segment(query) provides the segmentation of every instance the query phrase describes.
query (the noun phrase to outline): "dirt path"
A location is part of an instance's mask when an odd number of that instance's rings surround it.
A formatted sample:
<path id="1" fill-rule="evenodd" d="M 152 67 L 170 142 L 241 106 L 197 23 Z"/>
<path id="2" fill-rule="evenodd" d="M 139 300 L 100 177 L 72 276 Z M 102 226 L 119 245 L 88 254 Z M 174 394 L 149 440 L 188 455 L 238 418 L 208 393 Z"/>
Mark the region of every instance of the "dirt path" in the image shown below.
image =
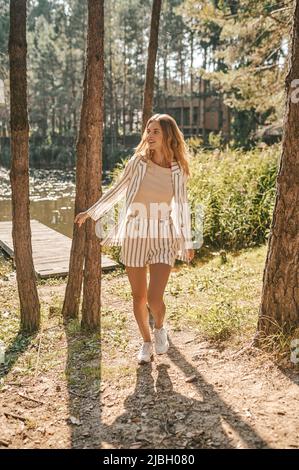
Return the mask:
<path id="1" fill-rule="evenodd" d="M 113 277 L 108 283 L 103 282 L 102 305 L 109 305 L 109 310 L 103 310 L 102 351 L 98 339 L 85 337 L 74 328 L 66 331 L 53 309 L 46 328 L 20 355 L 3 379 L 0 389 L 0 447 L 5 448 L 239 448 L 299 448 L 298 412 L 299 408 L 299 375 L 296 369 L 281 370 L 266 356 L 255 350 L 248 351 L 238 355 L 231 349 L 220 350 L 199 338 L 188 324 L 181 331 L 169 321 L 168 326 L 171 345 L 168 355 L 156 356 L 152 365 L 136 366 L 136 356 L 140 343 L 127 289 L 123 298 L 111 297 L 111 288 L 121 280 Z M 56 299 L 63 296 L 64 285 L 56 286 L 39 286 L 39 292 L 44 306 L 49 306 L 54 295 Z M 123 325 L 120 335 L 116 330 L 119 324 Z M 124 316 L 115 317 L 120 309 Z M 99 370 L 99 358 L 102 365 Z"/>

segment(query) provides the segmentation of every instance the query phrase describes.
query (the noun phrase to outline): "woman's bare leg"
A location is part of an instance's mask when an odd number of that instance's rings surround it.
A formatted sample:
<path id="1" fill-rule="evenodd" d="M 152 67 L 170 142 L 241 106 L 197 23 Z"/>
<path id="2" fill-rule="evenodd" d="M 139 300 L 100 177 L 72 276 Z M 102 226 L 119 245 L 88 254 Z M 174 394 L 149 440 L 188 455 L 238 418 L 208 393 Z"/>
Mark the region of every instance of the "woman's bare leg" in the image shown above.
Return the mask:
<path id="1" fill-rule="evenodd" d="M 149 284 L 147 298 L 148 296 L 148 303 L 155 321 L 155 327 L 158 329 L 162 327 L 163 325 L 166 309 L 165 302 L 164 304 L 163 297 L 164 293 L 168 280 L 172 267 L 165 263 L 157 263 L 149 265 L 150 275 L 150 280 Z"/>
<path id="2" fill-rule="evenodd" d="M 132 294 L 133 300 L 133 309 L 136 320 L 141 334 L 143 338 L 144 342 L 150 342 L 151 338 L 149 324 L 149 315 L 148 310 L 146 306 L 147 300 L 147 267 L 133 267 L 125 266 L 131 287 Z"/>

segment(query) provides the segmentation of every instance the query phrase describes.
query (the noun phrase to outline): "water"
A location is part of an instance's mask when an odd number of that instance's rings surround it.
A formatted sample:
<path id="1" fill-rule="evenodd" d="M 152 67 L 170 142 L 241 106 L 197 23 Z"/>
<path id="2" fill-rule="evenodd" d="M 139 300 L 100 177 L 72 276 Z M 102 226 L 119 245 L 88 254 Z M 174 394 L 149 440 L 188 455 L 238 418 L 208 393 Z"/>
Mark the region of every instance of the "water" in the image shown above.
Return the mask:
<path id="1" fill-rule="evenodd" d="M 30 215 L 31 219 L 35 219 L 48 226 L 67 236 L 72 237 L 74 214 L 75 188 L 75 169 L 71 170 L 62 170 L 30 169 L 29 174 L 30 208 Z M 0 221 L 12 220 L 11 201 L 11 189 L 8 169 L 0 168 Z M 104 176 L 102 181 L 105 182 L 107 175 Z"/>

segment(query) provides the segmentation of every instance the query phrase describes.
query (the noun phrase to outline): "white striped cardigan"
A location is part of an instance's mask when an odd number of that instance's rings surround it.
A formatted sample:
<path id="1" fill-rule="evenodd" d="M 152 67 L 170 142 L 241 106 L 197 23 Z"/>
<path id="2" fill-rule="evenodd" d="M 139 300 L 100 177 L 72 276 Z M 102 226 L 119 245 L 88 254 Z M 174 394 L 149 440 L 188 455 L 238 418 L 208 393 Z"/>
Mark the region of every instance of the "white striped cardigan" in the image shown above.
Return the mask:
<path id="1" fill-rule="evenodd" d="M 135 154 L 127 162 L 125 168 L 117 182 L 103 194 L 97 202 L 85 211 L 92 219 L 96 221 L 95 228 L 95 232 L 98 237 L 102 239 L 102 233 L 101 218 L 117 203 L 125 196 L 125 206 L 119 221 L 101 242 L 101 246 L 122 245 L 124 229 L 126 222 L 129 208 L 139 188 L 146 171 L 147 165 L 147 159 L 140 154 Z M 189 262 L 187 250 L 193 248 L 191 229 L 191 215 L 186 186 L 187 176 L 175 160 L 171 164 L 173 189 L 174 195 L 171 204 L 171 215 L 179 241 L 179 249 L 176 258 L 183 261 Z"/>

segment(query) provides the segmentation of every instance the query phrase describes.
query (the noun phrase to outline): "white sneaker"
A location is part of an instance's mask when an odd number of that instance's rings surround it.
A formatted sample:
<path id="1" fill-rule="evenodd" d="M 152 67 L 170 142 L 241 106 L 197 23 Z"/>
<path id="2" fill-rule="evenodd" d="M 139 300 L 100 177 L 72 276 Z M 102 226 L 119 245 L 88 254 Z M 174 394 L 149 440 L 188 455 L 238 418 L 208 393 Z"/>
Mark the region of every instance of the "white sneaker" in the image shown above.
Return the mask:
<path id="1" fill-rule="evenodd" d="M 154 328 L 155 348 L 156 354 L 162 354 L 166 353 L 169 347 L 169 343 L 168 341 L 166 328 L 163 326 L 159 329 Z"/>
<path id="2" fill-rule="evenodd" d="M 140 349 L 139 353 L 138 354 L 138 364 L 142 364 L 151 362 L 152 360 L 153 362 L 153 347 L 152 342 L 144 342 Z"/>

